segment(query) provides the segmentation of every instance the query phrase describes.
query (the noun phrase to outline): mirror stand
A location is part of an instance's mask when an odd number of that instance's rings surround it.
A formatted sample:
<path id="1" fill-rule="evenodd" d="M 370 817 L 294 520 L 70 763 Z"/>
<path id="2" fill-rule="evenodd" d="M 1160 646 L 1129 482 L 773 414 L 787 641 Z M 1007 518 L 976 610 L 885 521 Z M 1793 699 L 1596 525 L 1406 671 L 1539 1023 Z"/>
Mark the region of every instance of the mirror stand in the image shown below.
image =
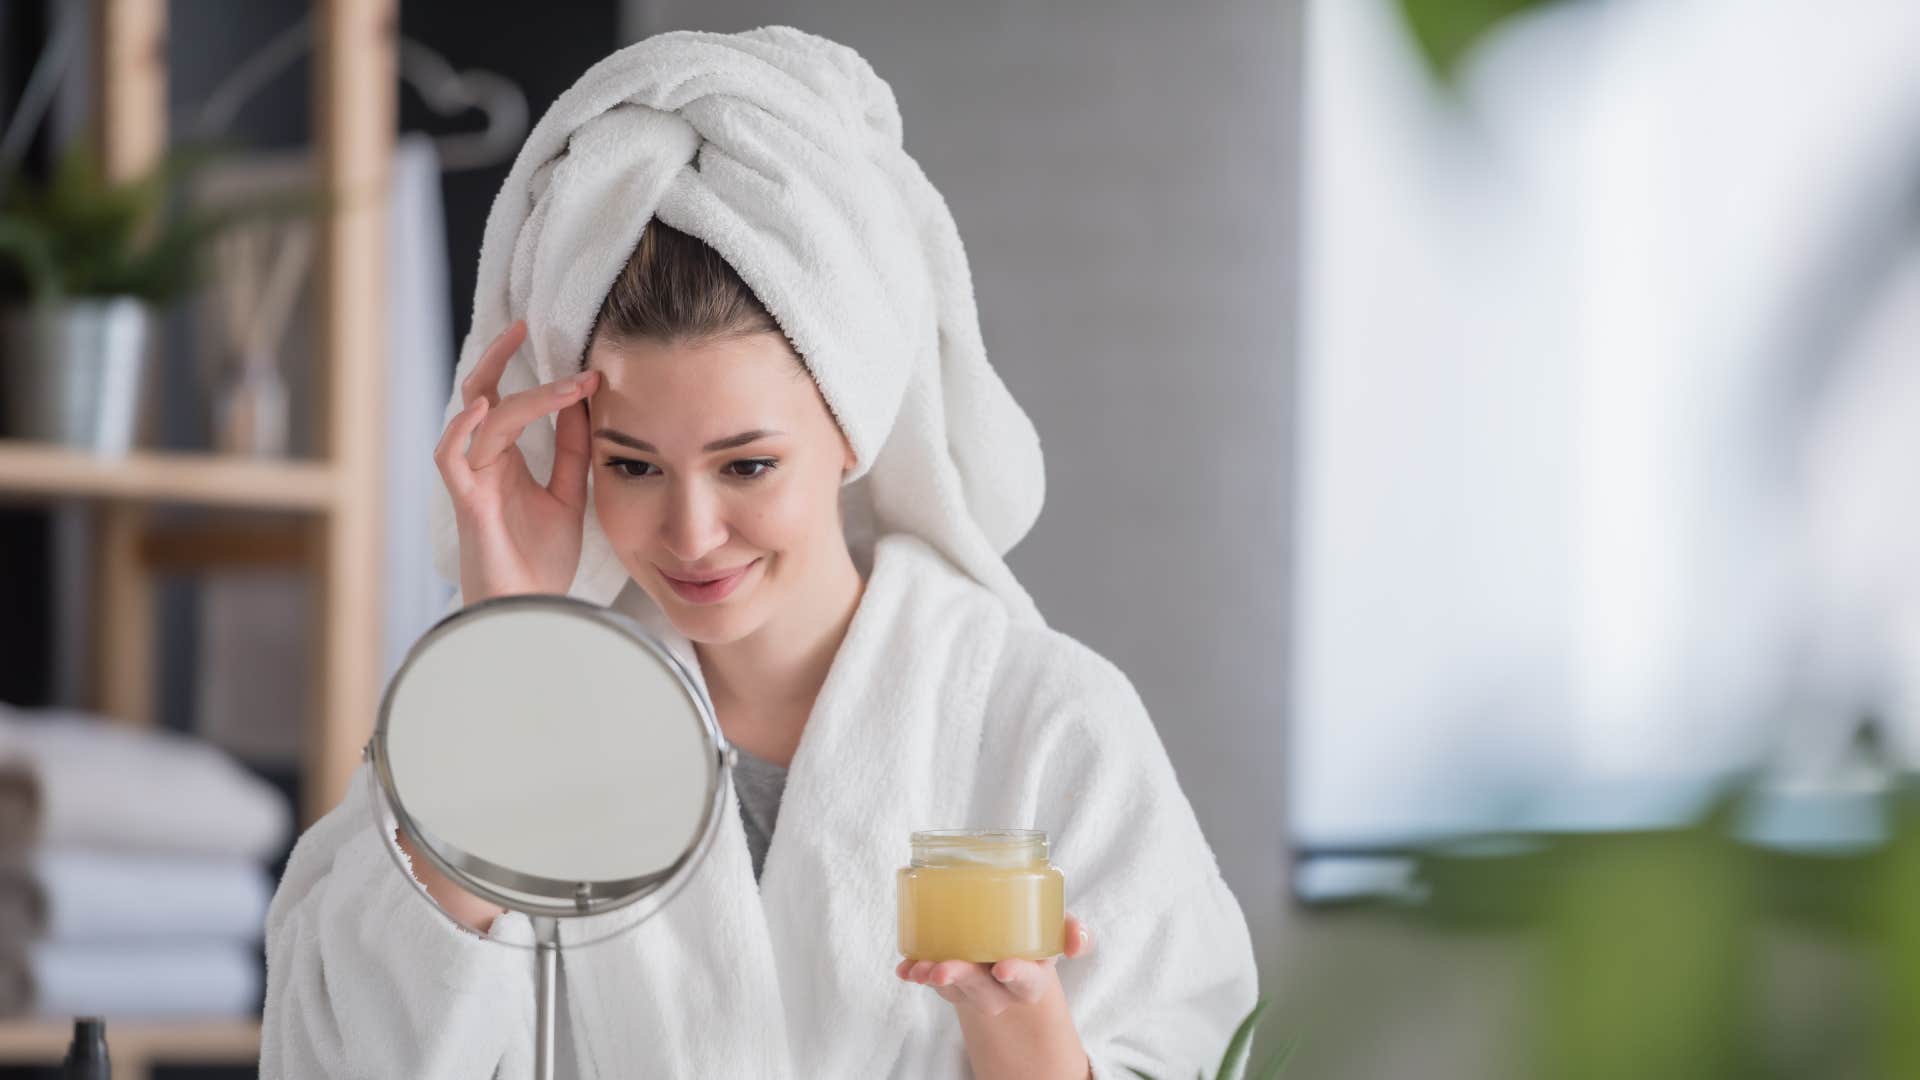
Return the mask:
<path id="1" fill-rule="evenodd" d="M 552 1080 L 554 1069 L 555 1043 L 555 1008 L 559 946 L 559 920 L 553 916 L 538 915 L 529 917 L 537 947 L 535 1066 L 536 1080 Z"/>

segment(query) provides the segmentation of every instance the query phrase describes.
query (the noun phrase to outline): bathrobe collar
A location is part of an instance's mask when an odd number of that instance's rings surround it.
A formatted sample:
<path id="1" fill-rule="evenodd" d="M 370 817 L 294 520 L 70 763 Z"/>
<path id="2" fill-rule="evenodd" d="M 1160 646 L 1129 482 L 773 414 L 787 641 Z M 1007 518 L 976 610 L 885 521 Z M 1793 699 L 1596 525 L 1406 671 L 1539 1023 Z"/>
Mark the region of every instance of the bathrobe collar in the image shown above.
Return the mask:
<path id="1" fill-rule="evenodd" d="M 714 936 L 739 955 L 713 955 L 709 962 L 732 964 L 738 984 L 713 993 L 722 1015 L 681 1015 L 686 1024 L 761 1027 L 746 1039 L 772 1039 L 785 1062 L 806 1062 L 815 1076 L 880 1075 L 917 1023 L 913 1014 L 948 1007 L 924 989 L 897 979 L 897 870 L 907 863 L 912 830 L 997 824 L 963 820 L 974 784 L 986 704 L 1009 619 L 1003 604 L 915 535 L 894 532 L 878 539 L 866 589 L 810 714 L 791 764 L 777 822 L 757 888 L 738 810 L 725 814 L 705 861 L 687 887 L 634 935 L 643 944 L 662 930 Z M 614 605 L 647 624 L 702 679 L 693 647 L 638 588 L 630 585 Z M 671 979 L 632 1009 L 668 1008 Z M 631 1017 L 581 1017 L 587 1025 L 631 1024 Z"/>

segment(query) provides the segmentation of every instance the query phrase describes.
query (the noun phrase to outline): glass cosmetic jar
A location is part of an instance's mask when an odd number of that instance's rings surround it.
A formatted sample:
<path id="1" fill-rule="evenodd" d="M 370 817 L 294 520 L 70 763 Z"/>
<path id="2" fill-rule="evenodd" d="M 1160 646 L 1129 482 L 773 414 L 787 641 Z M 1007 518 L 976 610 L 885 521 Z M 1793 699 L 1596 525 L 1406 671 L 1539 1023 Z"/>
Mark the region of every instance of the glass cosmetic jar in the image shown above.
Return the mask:
<path id="1" fill-rule="evenodd" d="M 1048 838 L 1044 830 L 989 828 L 918 831 L 911 834 L 910 864 L 898 870 L 898 945 L 903 957 L 916 960 L 961 960 L 987 964 L 1010 958 L 1040 960 L 1064 953 L 1064 874 L 1050 863 Z"/>

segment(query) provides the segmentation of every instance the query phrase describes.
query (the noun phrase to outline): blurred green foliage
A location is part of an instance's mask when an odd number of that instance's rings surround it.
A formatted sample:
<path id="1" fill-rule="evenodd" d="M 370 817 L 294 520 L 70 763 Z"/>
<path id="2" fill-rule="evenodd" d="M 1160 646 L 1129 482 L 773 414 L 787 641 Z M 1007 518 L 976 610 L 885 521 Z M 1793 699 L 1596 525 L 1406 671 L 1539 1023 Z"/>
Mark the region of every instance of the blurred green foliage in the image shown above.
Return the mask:
<path id="1" fill-rule="evenodd" d="M 1763 994 L 1765 939 L 1771 930 L 1787 926 L 1835 944 L 1861 962 L 1869 989 L 1862 1026 L 1876 1041 L 1860 1055 L 1879 1078 L 1920 1078 L 1920 804 L 1920 778 L 1901 774 L 1882 798 L 1887 841 L 1877 847 L 1826 852 L 1784 852 L 1755 845 L 1740 835 L 1740 816 L 1758 795 L 1758 781 L 1747 779 L 1730 786 L 1698 820 L 1669 829 L 1466 838 L 1416 852 L 1416 878 L 1427 894 L 1411 916 L 1432 929 L 1448 932 L 1525 929 L 1539 944 L 1527 1006 L 1528 1030 L 1516 1033 L 1528 1080 L 1829 1080 L 1831 1046 L 1792 1046 L 1773 1036 Z"/>
<path id="2" fill-rule="evenodd" d="M 1503 20 L 1553 0 L 1398 0 L 1402 16 L 1428 65 L 1443 83 L 1451 84 L 1463 59 L 1473 47 Z"/>
<path id="3" fill-rule="evenodd" d="M 121 182 L 108 178 L 89 137 L 75 138 L 44 182 L 13 169 L 0 175 L 0 301 L 53 300 L 65 297 L 133 296 L 158 304 L 176 300 L 196 287 L 202 276 L 206 246 L 221 232 L 253 220 L 324 214 L 335 202 L 323 192 L 303 188 L 200 209 L 189 198 L 193 180 L 204 168 L 240 150 L 235 143 L 207 140 L 176 143 L 142 174 Z"/>
<path id="4" fill-rule="evenodd" d="M 1882 1036 L 1876 1048 L 1880 1074 L 1889 1077 L 1920 1077 L 1920 778 L 1903 776 L 1890 795 L 1888 809 L 1889 841 L 1873 862 L 1870 888 L 1864 891 L 1869 905 L 1862 922 L 1870 933 L 1870 944 L 1877 950 L 1886 993 L 1877 1022 Z"/>

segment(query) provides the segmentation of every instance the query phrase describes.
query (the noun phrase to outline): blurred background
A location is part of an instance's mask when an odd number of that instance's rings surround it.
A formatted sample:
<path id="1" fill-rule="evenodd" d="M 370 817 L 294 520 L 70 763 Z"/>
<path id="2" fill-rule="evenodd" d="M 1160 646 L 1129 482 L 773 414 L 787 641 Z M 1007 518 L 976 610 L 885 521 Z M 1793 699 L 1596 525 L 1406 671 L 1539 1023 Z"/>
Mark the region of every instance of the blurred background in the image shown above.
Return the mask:
<path id="1" fill-rule="evenodd" d="M 989 354 L 1043 436 L 1049 505 L 1010 561 L 1053 624 L 1115 661 L 1138 686 L 1254 934 L 1266 996 L 1254 1061 L 1298 1039 L 1285 1075 L 1316 1078 L 1920 1077 L 1920 519 L 1903 467 L 1920 458 L 1920 7 L 1907 0 L 1317 0 L 991 4 L 610 0 L 538 7 L 495 0 L 0 0 L 0 531 L 0 1077 L 57 1061 L 73 1015 L 100 1011 L 129 1075 L 252 1076 L 262 980 L 258 923 L 294 835 L 340 796 L 386 676 L 451 595 L 430 568 L 424 498 L 488 208 L 530 123 L 597 58 L 653 32 L 791 24 L 852 45 L 894 86 L 910 150 L 948 201 L 967 245 Z"/>

